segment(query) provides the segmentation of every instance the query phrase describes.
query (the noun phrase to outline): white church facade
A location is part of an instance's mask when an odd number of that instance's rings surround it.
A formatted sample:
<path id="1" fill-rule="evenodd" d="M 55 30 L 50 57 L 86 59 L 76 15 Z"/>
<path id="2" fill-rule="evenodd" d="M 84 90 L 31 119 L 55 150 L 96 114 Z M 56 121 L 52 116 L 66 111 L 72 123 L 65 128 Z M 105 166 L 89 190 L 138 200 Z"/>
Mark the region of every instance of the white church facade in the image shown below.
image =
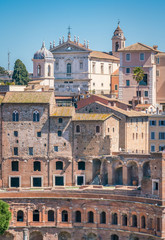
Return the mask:
<path id="1" fill-rule="evenodd" d="M 62 42 L 60 38 L 59 44 L 55 47 L 55 42 L 50 43 L 50 49 L 48 50 L 46 49 L 44 43 L 40 50 L 35 53 L 33 59 L 33 81 L 37 81 L 41 85 L 47 85 L 51 88 L 54 88 L 55 94 L 57 96 L 75 96 L 81 94 L 91 93 L 96 94 L 110 94 L 111 86 L 111 74 L 119 68 L 120 59 L 114 54 L 115 50 L 114 48 L 115 44 L 120 44 L 118 40 L 113 35 L 112 42 L 112 54 L 106 53 L 107 52 L 95 51 L 89 49 L 89 43 L 84 41 L 84 44 L 79 43 L 79 38 L 74 37 L 74 41 L 71 40 L 70 30 L 68 33 L 67 40 L 65 41 L 63 36 Z"/>

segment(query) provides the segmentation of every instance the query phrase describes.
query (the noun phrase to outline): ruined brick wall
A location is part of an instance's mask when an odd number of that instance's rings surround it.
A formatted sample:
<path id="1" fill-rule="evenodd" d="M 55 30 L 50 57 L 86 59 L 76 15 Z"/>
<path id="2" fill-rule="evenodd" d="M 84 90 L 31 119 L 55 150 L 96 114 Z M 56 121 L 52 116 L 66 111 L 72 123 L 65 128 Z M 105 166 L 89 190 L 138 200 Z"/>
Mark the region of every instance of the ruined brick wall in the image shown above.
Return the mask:
<path id="1" fill-rule="evenodd" d="M 3 199 L 10 204 L 10 206 L 12 213 L 12 219 L 10 225 L 9 232 L 14 236 L 14 240 L 21 239 L 19 235 L 21 231 L 27 230 L 30 237 L 33 231 L 40 232 L 43 240 L 54 239 L 61 239 L 60 235 L 65 232 L 70 236 L 69 240 L 83 240 L 86 235 L 86 239 L 96 239 L 107 240 L 111 239 L 111 235 L 116 234 L 120 240 L 136 239 L 135 236 L 140 240 L 159 239 L 163 227 L 160 220 L 160 226 L 158 226 L 157 219 L 161 219 L 162 211 L 161 207 L 155 205 L 156 201 L 155 200 L 141 201 L 134 197 L 130 200 L 117 195 L 113 197 L 108 194 L 106 199 L 101 198 L 102 194 L 99 195 L 99 192 L 92 192 L 88 193 L 80 193 L 81 199 L 75 194 L 70 192 L 67 199 L 54 197 L 48 199 L 44 198 L 33 198 L 32 202 L 29 197 L 20 198 L 17 195 L 17 199 Z M 39 221 L 34 223 L 33 219 L 33 210 L 39 210 Z M 24 215 L 23 221 L 17 221 L 17 213 L 19 210 L 23 211 Z M 48 221 L 48 211 L 50 210 L 54 211 L 54 221 Z M 67 221 L 62 221 L 62 211 L 67 211 L 68 217 Z M 101 223 L 100 215 L 102 212 L 106 212 L 105 223 Z M 81 215 L 81 222 L 76 222 L 76 211 L 80 211 Z M 93 212 L 93 222 L 89 223 L 89 211 Z M 123 224 L 123 215 L 127 215 L 127 223 Z M 133 215 L 135 215 L 137 219 L 137 223 L 135 226 L 133 220 Z M 142 215 L 145 219 L 145 226 L 142 226 Z M 116 214 L 117 220 L 114 224 L 113 215 Z M 97 238 L 91 238 L 89 237 L 91 233 Z M 62 190 L 61 194 L 65 194 Z"/>

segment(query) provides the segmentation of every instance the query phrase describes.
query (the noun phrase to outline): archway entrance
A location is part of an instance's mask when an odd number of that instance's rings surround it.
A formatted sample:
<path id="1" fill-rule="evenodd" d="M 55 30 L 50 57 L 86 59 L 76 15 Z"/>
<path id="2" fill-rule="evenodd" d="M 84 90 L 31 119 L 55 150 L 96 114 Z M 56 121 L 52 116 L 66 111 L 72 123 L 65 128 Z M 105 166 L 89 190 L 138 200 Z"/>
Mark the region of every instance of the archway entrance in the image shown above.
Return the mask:
<path id="1" fill-rule="evenodd" d="M 121 167 L 119 167 L 115 169 L 115 185 L 123 185 L 123 168 Z"/>
<path id="2" fill-rule="evenodd" d="M 92 233 L 89 233 L 87 236 L 87 240 L 97 240 L 97 238 L 96 234 Z"/>
<path id="3" fill-rule="evenodd" d="M 130 162 L 129 164 L 128 162 L 127 169 L 127 173 L 128 185 L 134 186 L 138 186 L 139 179 L 138 176 L 138 167 L 136 163 L 134 162 Z"/>
<path id="4" fill-rule="evenodd" d="M 30 232 L 29 240 L 43 240 L 42 232 L 41 234 L 39 231 L 35 231 L 31 233 Z"/>
<path id="5" fill-rule="evenodd" d="M 0 240 L 14 240 L 14 236 L 11 234 L 7 232 L 3 235 L 1 237 L 0 235 Z"/>
<path id="6" fill-rule="evenodd" d="M 67 232 L 61 232 L 60 234 L 59 232 L 58 239 L 59 240 L 71 240 L 71 234 Z"/>

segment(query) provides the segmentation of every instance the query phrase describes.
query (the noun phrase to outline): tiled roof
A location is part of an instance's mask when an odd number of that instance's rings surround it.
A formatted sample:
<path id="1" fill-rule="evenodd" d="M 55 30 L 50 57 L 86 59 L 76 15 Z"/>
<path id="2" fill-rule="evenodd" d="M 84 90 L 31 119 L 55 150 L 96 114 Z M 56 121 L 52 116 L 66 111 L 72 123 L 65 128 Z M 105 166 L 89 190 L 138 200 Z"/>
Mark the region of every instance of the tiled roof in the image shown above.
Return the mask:
<path id="1" fill-rule="evenodd" d="M 119 58 L 115 57 L 114 56 L 107 53 L 106 53 L 99 51 L 93 51 L 90 53 L 90 57 L 103 59 L 114 60 L 119 61 Z"/>
<path id="2" fill-rule="evenodd" d="M 107 119 L 108 118 L 114 114 L 95 114 L 91 113 L 93 114 L 89 113 L 76 113 L 73 117 L 73 119 L 71 120 L 76 121 L 103 121 Z"/>
<path id="3" fill-rule="evenodd" d="M 147 108 L 153 105 L 149 104 L 139 104 L 135 106 L 137 107 L 135 108 Z"/>
<path id="4" fill-rule="evenodd" d="M 129 46 L 118 50 L 119 52 L 132 51 L 151 51 L 158 52 L 160 51 L 156 50 L 153 48 L 144 44 L 138 42 L 138 43 L 133 44 Z"/>
<path id="5" fill-rule="evenodd" d="M 33 81 L 29 81 L 28 84 L 38 84 L 43 81 L 41 80 L 31 80 Z"/>
<path id="6" fill-rule="evenodd" d="M 56 111 L 52 114 L 51 115 L 51 116 L 60 117 L 72 117 L 75 113 L 75 108 L 73 107 L 58 107 L 54 110 Z"/>
<path id="7" fill-rule="evenodd" d="M 132 105 L 127 103 L 123 101 L 121 101 L 118 99 L 112 98 L 102 95 L 101 95 L 97 94 L 99 95 L 95 95 L 100 97 L 104 99 L 105 99 L 110 102 L 117 102 L 122 103 L 128 106 L 132 106 Z"/>
<path id="8" fill-rule="evenodd" d="M 51 92 L 30 92 L 26 91 L 28 92 L 7 92 L 3 101 L 1 102 L 4 103 L 49 103 L 52 95 L 53 94 L 55 93 Z"/>
<path id="9" fill-rule="evenodd" d="M 0 104 L 1 104 L 4 98 L 4 95 L 0 95 Z"/>
<path id="10" fill-rule="evenodd" d="M 98 102 L 97 103 L 111 109 L 124 115 L 130 117 L 134 117 L 143 116 L 147 117 L 148 115 L 144 113 L 137 111 L 132 110 L 128 111 L 122 109 L 115 106 L 108 106 L 102 103 Z"/>

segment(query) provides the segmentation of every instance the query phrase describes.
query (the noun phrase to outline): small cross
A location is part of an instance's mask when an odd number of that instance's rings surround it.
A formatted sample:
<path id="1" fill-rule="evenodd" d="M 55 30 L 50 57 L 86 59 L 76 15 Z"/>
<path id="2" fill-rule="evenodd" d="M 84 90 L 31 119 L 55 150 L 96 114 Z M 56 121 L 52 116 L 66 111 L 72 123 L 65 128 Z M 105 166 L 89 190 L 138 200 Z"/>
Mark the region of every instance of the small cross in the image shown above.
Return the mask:
<path id="1" fill-rule="evenodd" d="M 120 20 L 118 18 L 118 26 L 120 24 Z"/>
<path id="2" fill-rule="evenodd" d="M 70 33 L 71 28 L 72 29 L 69 24 L 68 31 L 68 36 Z"/>

